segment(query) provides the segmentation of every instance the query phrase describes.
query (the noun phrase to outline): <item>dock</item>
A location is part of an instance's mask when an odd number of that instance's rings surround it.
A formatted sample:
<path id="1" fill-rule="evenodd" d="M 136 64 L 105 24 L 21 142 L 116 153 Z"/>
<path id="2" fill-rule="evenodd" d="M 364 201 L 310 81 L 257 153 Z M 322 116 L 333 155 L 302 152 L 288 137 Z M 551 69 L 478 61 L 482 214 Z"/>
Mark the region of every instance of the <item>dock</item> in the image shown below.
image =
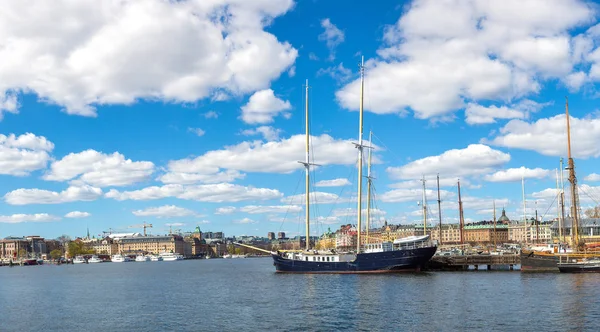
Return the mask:
<path id="1" fill-rule="evenodd" d="M 507 270 L 512 271 L 520 267 L 520 254 L 488 255 L 461 255 L 435 256 L 429 261 L 424 270 L 433 271 L 467 271 L 490 270 Z"/>

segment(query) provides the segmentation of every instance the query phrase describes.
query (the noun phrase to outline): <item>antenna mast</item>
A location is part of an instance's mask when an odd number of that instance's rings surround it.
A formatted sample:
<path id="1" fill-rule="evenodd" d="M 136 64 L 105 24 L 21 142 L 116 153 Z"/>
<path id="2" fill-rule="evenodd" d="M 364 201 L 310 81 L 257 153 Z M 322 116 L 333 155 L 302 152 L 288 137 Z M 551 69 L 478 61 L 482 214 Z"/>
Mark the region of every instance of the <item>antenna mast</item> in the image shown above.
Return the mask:
<path id="1" fill-rule="evenodd" d="M 441 205 L 440 189 L 439 174 L 437 174 L 437 175 L 437 186 L 438 204 L 439 224 L 439 241 L 440 247 L 442 244 L 442 224 Z"/>
<path id="2" fill-rule="evenodd" d="M 423 235 L 426 235 L 427 233 L 427 215 L 426 196 L 426 181 L 423 175 L 421 182 L 422 180 L 423 186 L 423 191 L 422 195 L 423 195 L 422 201 L 423 215 Z"/>
<path id="3" fill-rule="evenodd" d="M 576 251 L 579 244 L 579 232 L 578 227 L 579 221 L 578 210 L 577 187 L 577 181 L 575 173 L 575 168 L 574 163 L 571 152 L 570 125 L 570 120 L 568 102 L 568 97 L 565 97 L 566 101 L 565 107 L 566 111 L 567 133 L 568 155 L 568 164 L 567 168 L 569 171 L 569 179 L 568 179 L 571 184 L 572 213 L 572 227 L 573 231 L 572 236 L 573 246 Z"/>
<path id="4" fill-rule="evenodd" d="M 305 88 L 305 162 L 298 162 L 303 164 L 305 168 L 305 216 L 306 238 L 305 249 L 308 251 L 310 248 L 310 186 L 309 188 L 310 180 L 310 170 L 309 139 L 309 128 L 309 89 L 308 80 L 307 78 Z"/>
<path id="5" fill-rule="evenodd" d="M 461 245 L 464 244 L 464 217 L 462 204 L 460 186 L 460 180 L 458 180 L 458 193 L 459 213 L 459 218 L 460 226 L 459 224 L 460 232 L 460 237 Z"/>
<path id="6" fill-rule="evenodd" d="M 356 146 L 358 149 L 358 179 L 357 214 L 357 255 L 361 250 L 361 242 L 362 222 L 361 218 L 362 214 L 362 189 L 363 147 L 363 141 L 362 137 L 363 131 L 363 109 L 364 87 L 364 56 L 361 58 L 360 71 L 361 82 L 360 87 L 360 95 L 359 118 L 359 141 Z"/>
<path id="7" fill-rule="evenodd" d="M 370 131 L 369 136 L 369 151 L 368 158 L 367 181 L 367 189 L 368 193 L 366 217 L 366 242 L 369 243 L 369 235 L 371 215 L 370 213 L 371 205 L 371 190 L 372 182 L 371 171 L 372 149 L 372 131 Z"/>

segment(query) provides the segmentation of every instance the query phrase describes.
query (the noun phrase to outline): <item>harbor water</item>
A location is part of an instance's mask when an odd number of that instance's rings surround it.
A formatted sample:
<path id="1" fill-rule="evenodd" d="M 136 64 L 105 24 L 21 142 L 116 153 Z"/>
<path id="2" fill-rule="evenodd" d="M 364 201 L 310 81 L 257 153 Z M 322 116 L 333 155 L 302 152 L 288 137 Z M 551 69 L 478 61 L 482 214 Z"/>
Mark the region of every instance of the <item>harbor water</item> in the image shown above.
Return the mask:
<path id="1" fill-rule="evenodd" d="M 0 331 L 312 331 L 462 331 L 466 330 L 497 331 L 565 331 L 596 331 L 600 329 L 600 279 L 596 275 L 556 274 L 530 274 L 513 271 L 447 272 L 377 275 L 324 275 L 276 274 L 270 258 L 189 260 L 173 262 L 142 262 L 20 267 L 0 267 Z"/>

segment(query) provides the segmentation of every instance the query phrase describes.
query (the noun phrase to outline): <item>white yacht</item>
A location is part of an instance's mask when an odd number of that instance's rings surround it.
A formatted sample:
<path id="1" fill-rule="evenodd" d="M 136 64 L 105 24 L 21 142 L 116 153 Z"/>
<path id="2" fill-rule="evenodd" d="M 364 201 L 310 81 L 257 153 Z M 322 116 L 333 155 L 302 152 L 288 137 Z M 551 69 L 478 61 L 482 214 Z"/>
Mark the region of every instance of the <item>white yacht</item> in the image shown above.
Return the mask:
<path id="1" fill-rule="evenodd" d="M 88 259 L 88 263 L 101 263 L 104 261 L 97 256 L 98 255 L 93 255 L 92 257 Z"/>
<path id="2" fill-rule="evenodd" d="M 116 254 L 112 256 L 111 259 L 112 262 L 130 262 L 131 260 L 132 259 L 127 256 L 124 256 L 120 254 Z"/>
<path id="3" fill-rule="evenodd" d="M 141 255 L 137 255 L 135 259 L 136 262 L 146 262 L 151 260 L 152 259 L 148 256 Z"/>
<path id="4" fill-rule="evenodd" d="M 158 255 L 152 255 L 151 257 L 150 255 L 150 260 L 153 261 L 163 261 L 163 257 Z"/>
<path id="5" fill-rule="evenodd" d="M 183 255 L 176 253 L 170 253 L 164 252 L 159 255 L 162 257 L 163 261 L 172 261 L 181 260 L 183 259 Z"/>
<path id="6" fill-rule="evenodd" d="M 73 264 L 77 264 L 86 263 L 86 261 L 84 257 L 82 256 L 76 256 L 73 260 Z"/>

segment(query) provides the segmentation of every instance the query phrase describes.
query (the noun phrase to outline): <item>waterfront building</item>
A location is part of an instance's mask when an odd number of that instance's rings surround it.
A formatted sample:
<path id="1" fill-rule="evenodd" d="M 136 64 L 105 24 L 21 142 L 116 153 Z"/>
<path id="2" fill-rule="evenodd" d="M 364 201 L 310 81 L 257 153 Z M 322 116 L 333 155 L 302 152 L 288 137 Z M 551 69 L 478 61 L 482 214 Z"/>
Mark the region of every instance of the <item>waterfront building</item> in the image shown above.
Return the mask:
<path id="1" fill-rule="evenodd" d="M 180 235 L 170 234 L 172 235 L 158 236 L 121 237 L 117 241 L 119 253 L 130 254 L 144 253 L 159 254 L 162 252 L 170 252 L 184 254 L 184 240 Z"/>
<path id="2" fill-rule="evenodd" d="M 464 226 L 464 241 L 471 243 L 484 243 L 488 244 L 493 243 L 502 244 L 500 243 L 508 242 L 509 237 L 508 234 L 508 225 L 496 223 L 495 228 L 493 222 L 483 222 L 479 224 L 468 224 Z"/>
<path id="3" fill-rule="evenodd" d="M 0 240 L 0 258 L 5 259 L 16 259 L 22 257 L 32 256 L 31 255 L 40 257 L 48 253 L 46 244 L 44 238 L 34 235 L 35 236 L 19 237 L 14 237 L 10 236 Z"/>
<path id="4" fill-rule="evenodd" d="M 443 245 L 450 244 L 455 244 L 460 243 L 460 228 L 459 224 L 442 224 L 442 241 L 441 241 Z M 431 239 L 439 242 L 440 238 L 439 233 L 439 225 L 438 225 L 428 232 L 431 234 Z"/>
<path id="5" fill-rule="evenodd" d="M 286 237 L 285 232 L 278 232 L 277 237 L 277 239 L 282 240 L 286 239 Z"/>
<path id="6" fill-rule="evenodd" d="M 275 233 L 273 232 L 268 232 L 268 234 L 267 238 L 271 241 L 275 239 Z"/>
<path id="7" fill-rule="evenodd" d="M 579 218 L 579 233 L 580 239 L 587 243 L 600 242 L 600 218 Z M 572 217 L 566 217 L 563 229 L 563 238 L 559 238 L 560 233 L 558 227 L 558 221 L 553 221 L 550 227 L 551 236 L 554 242 L 561 242 L 566 240 L 566 242 L 571 243 L 572 229 Z"/>
<path id="8" fill-rule="evenodd" d="M 87 242 L 87 247 L 95 251 L 96 254 L 111 255 L 111 256 L 118 253 L 118 246 L 113 239 L 107 236 L 108 237 L 98 239 L 94 239 L 94 241 Z"/>

